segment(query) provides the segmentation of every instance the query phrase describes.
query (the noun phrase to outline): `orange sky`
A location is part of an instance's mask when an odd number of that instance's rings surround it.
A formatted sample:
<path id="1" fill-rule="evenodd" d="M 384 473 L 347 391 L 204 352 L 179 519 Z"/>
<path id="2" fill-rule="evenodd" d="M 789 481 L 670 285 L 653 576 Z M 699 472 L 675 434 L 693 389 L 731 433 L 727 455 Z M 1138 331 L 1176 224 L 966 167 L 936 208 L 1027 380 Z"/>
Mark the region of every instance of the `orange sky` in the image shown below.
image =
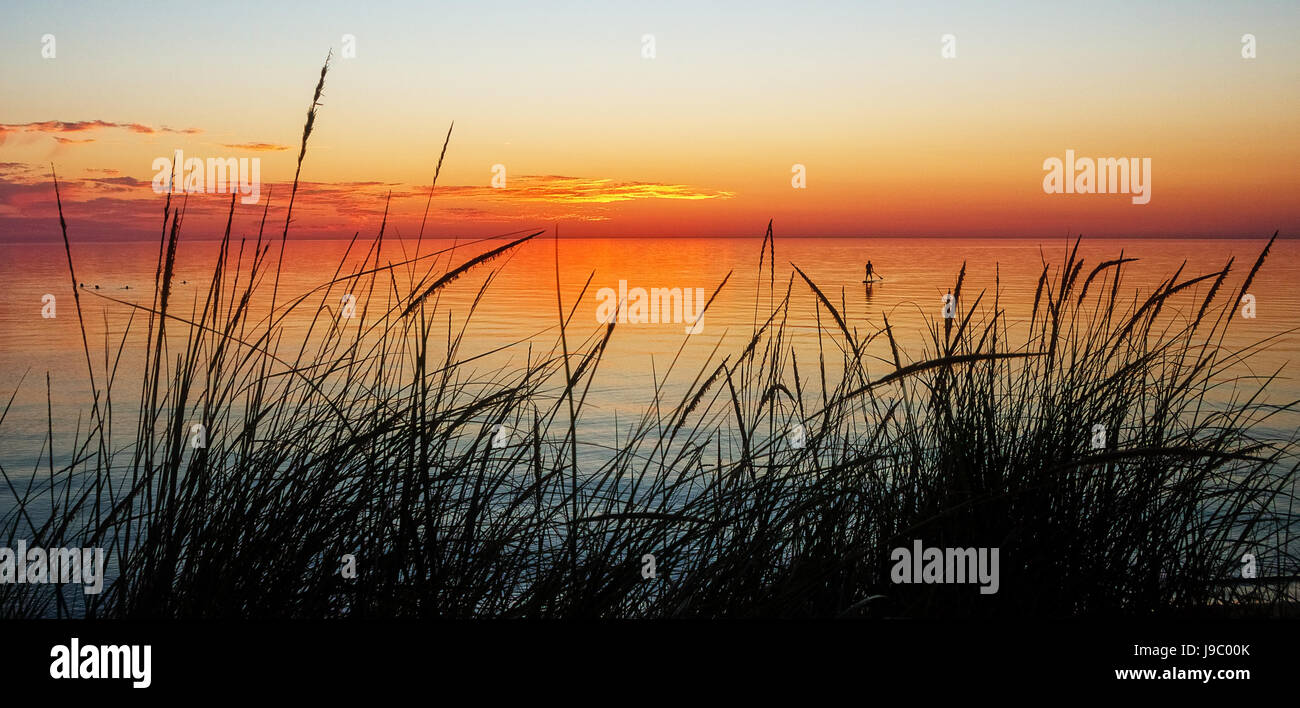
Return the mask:
<path id="1" fill-rule="evenodd" d="M 561 5 L 544 11 L 512 2 L 449 10 L 396 6 L 361 15 L 347 3 L 326 3 L 287 32 L 277 30 L 295 20 L 276 7 L 254 31 L 218 11 L 170 8 L 28 13 L 0 32 L 0 48 L 9 71 L 0 81 L 0 239 L 58 239 L 49 169 L 58 169 L 72 231 L 84 238 L 152 238 L 157 232 L 162 199 L 151 187 L 154 160 L 182 149 L 187 157 L 260 159 L 261 194 L 276 215 L 288 195 L 305 111 L 326 49 L 335 51 L 295 207 L 295 234 L 343 237 L 376 233 L 390 192 L 389 234 L 418 232 L 434 166 L 449 122 L 457 121 L 426 226 L 427 235 L 479 235 L 557 223 L 573 235 L 754 235 L 773 217 L 786 235 L 1100 236 L 1296 234 L 1300 221 L 1300 49 L 1300 10 L 1285 4 L 1142 6 L 1104 1 L 1085 9 L 1042 8 L 1028 3 L 994 3 L 979 9 L 944 3 L 901 9 L 885 3 L 829 3 L 795 11 L 783 6 L 666 4 L 652 11 Z M 1121 194 L 1045 194 L 1043 161 L 1069 149 L 1082 157 L 1151 158 L 1151 202 L 1138 206 Z M 229 196 L 197 194 L 190 198 L 189 236 L 218 236 Z M 236 207 L 236 231 L 255 231 L 264 202 Z M 1243 59 L 1241 36 L 1257 35 L 1256 57 Z M 790 184 L 795 164 L 806 167 L 806 189 Z M 57 37 L 57 56 L 42 56 L 45 34 Z M 505 188 L 492 187 L 495 165 L 505 166 Z M 355 37 L 356 56 L 344 55 L 344 35 Z M 942 56 L 947 33 L 954 35 L 955 56 Z M 645 35 L 654 35 L 654 57 L 645 56 Z M 172 27 L 205 27 L 173 38 Z"/>

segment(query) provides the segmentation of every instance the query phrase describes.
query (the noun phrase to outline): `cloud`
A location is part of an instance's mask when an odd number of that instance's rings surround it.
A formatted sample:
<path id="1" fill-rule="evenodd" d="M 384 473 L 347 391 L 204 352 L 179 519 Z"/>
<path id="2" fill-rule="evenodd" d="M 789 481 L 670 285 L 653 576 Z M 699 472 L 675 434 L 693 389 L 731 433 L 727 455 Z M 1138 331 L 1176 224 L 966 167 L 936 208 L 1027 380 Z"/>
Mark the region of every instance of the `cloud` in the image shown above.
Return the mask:
<path id="1" fill-rule="evenodd" d="M 702 200 L 731 198 L 735 193 L 726 191 L 704 191 L 686 185 L 643 182 L 621 182 L 610 179 L 598 179 L 550 175 L 521 177 L 513 187 L 521 191 L 512 198 L 523 201 L 575 204 L 606 203 L 646 199 Z"/>
<path id="2" fill-rule="evenodd" d="M 41 169 L 38 165 L 20 162 L 0 162 L 0 176 L 5 176 L 16 177 L 20 175 L 34 175 Z"/>
<path id="3" fill-rule="evenodd" d="M 428 220 L 442 230 L 494 226 L 505 223 L 606 222 L 618 218 L 620 204 L 640 200 L 666 199 L 694 201 L 732 198 L 735 193 L 677 184 L 554 175 L 512 176 L 503 190 L 484 185 L 437 186 Z M 299 182 L 293 220 L 299 232 L 321 236 L 340 235 L 376 227 L 387 211 L 390 228 L 395 234 L 423 223 L 429 185 L 359 180 L 342 182 Z M 65 215 L 105 237 L 144 237 L 153 232 L 160 196 L 153 191 L 151 180 L 123 175 L 114 169 L 85 169 L 81 176 L 60 179 Z M 50 214 L 57 214 L 48 167 L 23 163 L 0 163 L 0 231 L 31 237 L 49 231 Z M 187 194 L 181 200 L 193 233 L 222 230 L 231 203 L 228 194 Z M 261 198 L 268 203 L 273 222 L 277 211 L 282 219 L 290 188 L 289 183 L 265 181 L 261 186 Z M 236 219 L 254 231 L 260 228 L 261 204 L 251 208 L 236 204 Z"/>
<path id="4" fill-rule="evenodd" d="M 173 133 L 182 134 L 196 134 L 202 131 L 196 128 L 176 129 L 166 127 L 156 128 L 137 123 L 123 123 L 100 120 L 68 121 L 52 120 L 17 124 L 0 124 L 0 145 L 4 142 L 6 136 L 11 133 L 32 133 L 45 134 L 80 133 L 105 129 L 123 129 L 139 134 Z M 88 142 L 89 140 L 76 141 L 67 138 L 61 139 L 55 138 L 61 142 Z"/>
<path id="5" fill-rule="evenodd" d="M 575 205 L 580 204 L 596 205 L 646 199 L 702 200 L 732 198 L 735 192 L 716 190 L 704 190 L 686 185 L 631 181 L 618 181 L 607 178 L 591 178 L 554 175 L 524 175 L 508 179 L 505 189 L 482 186 L 438 187 L 435 193 L 450 193 L 460 197 L 470 197 L 500 201 L 526 202 Z"/>
<path id="6" fill-rule="evenodd" d="M 54 139 L 61 144 L 82 144 L 95 142 L 95 139 L 91 138 L 82 139 L 68 138 L 58 136 L 54 136 Z"/>
<path id="7" fill-rule="evenodd" d="M 0 182 L 0 206 L 13 205 L 19 204 L 22 199 L 31 195 L 43 195 L 47 192 L 52 193 L 52 189 L 49 185 L 37 183 L 5 182 Z"/>
<path id="8" fill-rule="evenodd" d="M 221 144 L 221 146 L 232 149 L 254 151 L 280 151 L 287 150 L 289 146 L 260 142 L 246 142 L 248 143 L 228 144 Z"/>
<path id="9" fill-rule="evenodd" d="M 109 185 L 119 187 L 141 187 L 146 186 L 151 187 L 151 181 L 143 180 L 128 176 L 116 176 L 110 177 L 87 178 L 80 181 L 89 185 Z"/>

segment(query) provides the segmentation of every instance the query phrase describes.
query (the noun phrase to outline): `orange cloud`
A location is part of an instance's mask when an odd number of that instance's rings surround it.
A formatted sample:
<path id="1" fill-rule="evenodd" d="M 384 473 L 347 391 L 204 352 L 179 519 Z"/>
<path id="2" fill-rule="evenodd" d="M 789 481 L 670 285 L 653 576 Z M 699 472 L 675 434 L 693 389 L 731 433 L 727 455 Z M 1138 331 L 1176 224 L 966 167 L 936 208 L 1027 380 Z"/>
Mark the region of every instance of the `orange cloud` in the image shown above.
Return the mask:
<path id="1" fill-rule="evenodd" d="M 53 120 L 18 124 L 0 124 L 0 145 L 4 142 L 6 135 L 10 133 L 41 133 L 45 134 L 68 133 L 78 133 L 106 129 L 122 129 L 141 134 L 169 133 L 186 134 L 196 134 L 202 131 L 196 128 L 176 129 L 165 127 L 156 128 L 138 123 L 123 123 L 100 120 L 74 121 L 64 121 Z M 73 142 L 68 139 L 64 139 L 59 142 Z"/>
<path id="2" fill-rule="evenodd" d="M 289 146 L 260 142 L 246 142 L 248 143 L 228 144 L 220 144 L 224 147 L 234 149 L 254 151 L 280 151 L 287 150 Z"/>
<path id="3" fill-rule="evenodd" d="M 611 179 L 597 179 L 551 175 L 520 177 L 506 189 L 496 190 L 502 197 L 519 201 L 576 204 L 598 204 L 645 199 L 669 199 L 692 200 L 725 199 L 734 196 L 734 192 L 724 191 L 705 192 L 681 184 L 662 184 L 643 182 L 617 182 Z"/>
<path id="4" fill-rule="evenodd" d="M 608 179 L 546 175 L 526 175 L 507 178 L 506 188 L 496 188 L 485 186 L 454 186 L 437 188 L 438 195 L 506 202 L 527 202 L 557 204 L 603 204 L 648 199 L 700 200 L 728 199 L 734 196 L 735 192 L 702 190 L 687 185 L 644 182 L 622 182 Z"/>
<path id="5" fill-rule="evenodd" d="M 637 202 L 648 205 L 655 199 L 679 200 L 680 205 L 732 199 L 733 192 L 703 189 L 687 185 L 552 175 L 525 175 L 510 178 L 505 189 L 482 185 L 438 186 L 433 192 L 433 206 L 428 216 L 430 230 L 454 231 L 512 223 L 607 222 L 619 217 L 625 205 Z M 429 185 L 377 181 L 316 182 L 300 181 L 293 219 L 298 233 L 326 236 L 377 227 L 386 214 L 391 234 L 420 228 L 429 194 Z M 148 179 L 125 176 L 112 169 L 84 169 L 84 177 L 64 176 L 60 181 L 65 214 L 83 224 L 93 224 L 97 238 L 132 238 L 153 233 L 159 198 Z M 0 231 L 27 236 L 47 233 L 56 210 L 50 175 L 46 167 L 21 163 L 0 163 Z M 227 195 L 191 194 L 180 197 L 193 233 L 222 228 L 230 202 Z M 263 182 L 262 199 L 270 199 L 270 214 L 282 213 L 291 185 L 281 182 Z M 249 219 L 244 228 L 258 228 L 261 205 L 252 209 L 237 208 L 237 219 Z"/>

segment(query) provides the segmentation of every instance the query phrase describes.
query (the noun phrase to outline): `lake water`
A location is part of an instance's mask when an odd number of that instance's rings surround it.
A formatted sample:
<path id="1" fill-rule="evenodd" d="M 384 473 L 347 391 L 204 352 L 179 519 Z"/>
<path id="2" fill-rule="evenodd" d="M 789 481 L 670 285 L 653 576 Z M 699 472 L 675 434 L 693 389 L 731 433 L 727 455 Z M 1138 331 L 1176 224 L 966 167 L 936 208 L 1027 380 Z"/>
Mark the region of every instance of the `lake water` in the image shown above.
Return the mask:
<path id="1" fill-rule="evenodd" d="M 461 360 L 491 352 L 467 367 L 485 374 L 522 362 L 557 345 L 556 261 L 564 310 L 573 308 L 590 276 L 590 284 L 576 307 L 569 332 L 571 348 L 599 334 L 600 288 L 700 288 L 707 298 L 730 272 L 732 276 L 693 335 L 682 322 L 619 325 L 590 392 L 583 436 L 590 443 L 613 444 L 615 413 L 625 422 L 645 412 L 656 376 L 662 382 L 675 357 L 679 358 L 662 391 L 675 403 L 700 370 L 743 348 L 753 332 L 761 239 L 718 238 L 538 239 L 456 280 L 443 294 L 439 309 L 458 329 L 488 275 L 496 274 L 476 308 L 458 353 Z M 1067 240 L 904 238 L 777 239 L 776 244 L 776 291 L 783 295 L 794 264 L 807 273 L 842 310 L 847 324 L 863 336 L 881 329 L 887 315 L 906 363 L 924 358 L 928 319 L 938 317 L 946 294 L 965 262 L 964 307 L 981 291 L 1001 280 L 1000 306 L 1013 325 L 1027 321 L 1044 261 L 1059 267 L 1069 253 Z M 0 303 L 0 395 L 14 400 L 0 430 L 0 465 L 18 478 L 31 474 L 42 457 L 47 434 L 47 374 L 56 458 L 66 459 L 78 429 L 84 432 L 89 411 L 87 368 L 62 244 L 0 244 L 0 274 L 8 294 Z M 73 253 L 94 367 L 101 385 L 116 362 L 115 405 L 135 406 L 143 338 L 127 337 L 120 362 L 115 359 L 132 309 L 93 294 L 150 305 L 158 253 L 156 242 L 73 244 Z M 1128 265 L 1121 296 L 1143 298 L 1186 262 L 1180 280 L 1218 270 L 1231 257 L 1237 258 L 1229 285 L 1235 292 L 1266 240 L 1092 240 L 1082 242 L 1083 278 L 1099 262 L 1122 255 L 1140 259 Z M 1257 317 L 1236 317 L 1226 345 L 1239 348 L 1300 326 L 1300 241 L 1278 241 L 1253 287 Z M 346 240 L 289 241 L 279 288 L 282 303 L 334 277 L 341 259 L 357 265 L 367 244 L 354 245 L 348 258 Z M 219 242 L 182 240 L 177 257 L 173 312 L 184 315 L 201 306 Z M 1300 336 L 1284 333 L 1250 364 L 1254 373 L 1282 372 L 1266 393 L 1276 403 L 1300 399 L 1295 373 Z M 797 347 L 816 359 L 818 316 L 815 296 L 797 276 L 793 285 L 790 323 Z M 882 336 L 866 349 L 873 378 L 893 370 L 888 344 Z M 379 262 L 395 262 L 415 254 L 415 242 L 385 241 Z M 458 264 L 504 241 L 458 247 L 450 261 Z M 868 288 L 862 284 L 864 262 L 870 259 L 884 280 Z M 1273 432 L 1294 431 L 1298 420 L 1293 415 L 1270 422 Z M 42 318 L 43 295 L 56 296 L 57 317 Z M 298 351 L 292 335 L 306 325 L 294 321 L 280 351 Z M 452 242 L 425 239 L 420 253 L 451 247 Z M 830 332 L 836 326 L 822 310 L 820 326 Z M 1186 310 L 1200 302 L 1194 294 L 1182 301 Z M 143 316 L 136 312 L 135 333 L 144 332 Z M 1193 291 L 1203 297 L 1210 280 Z"/>

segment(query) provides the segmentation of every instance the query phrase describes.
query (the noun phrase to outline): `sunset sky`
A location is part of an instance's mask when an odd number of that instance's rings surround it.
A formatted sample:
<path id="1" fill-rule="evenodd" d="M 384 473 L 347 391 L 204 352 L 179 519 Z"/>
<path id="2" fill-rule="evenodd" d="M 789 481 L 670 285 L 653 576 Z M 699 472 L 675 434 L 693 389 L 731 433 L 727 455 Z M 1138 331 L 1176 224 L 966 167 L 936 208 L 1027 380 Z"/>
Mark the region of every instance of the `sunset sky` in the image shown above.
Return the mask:
<path id="1" fill-rule="evenodd" d="M 389 234 L 412 236 L 418 231 L 430 179 L 450 121 L 455 125 L 425 235 L 480 235 L 559 223 L 564 234 L 602 236 L 755 235 L 772 217 L 788 235 L 1062 236 L 1300 234 L 1300 2 L 1275 2 L 1057 3 L 736 2 L 536 3 L 311 2 L 292 9 L 277 3 L 44 3 L 38 8 L 6 8 L 0 36 L 0 240 L 41 241 L 59 238 L 49 167 L 59 171 L 71 233 L 81 239 L 156 238 L 163 199 L 150 188 L 154 160 L 182 149 L 187 157 L 260 157 L 263 204 L 236 206 L 236 232 L 254 232 L 269 190 L 273 216 L 287 199 L 306 109 L 327 51 L 335 52 L 304 166 L 293 234 L 319 236 L 374 235 L 391 191 Z M 1045 194 L 1043 161 L 1071 150 L 1084 157 L 1151 158 L 1152 201 L 1135 206 L 1125 194 Z M 229 196 L 191 196 L 188 236 L 218 236 Z M 790 186 L 794 164 L 807 166 L 807 189 Z M 1242 59 L 1242 34 L 1257 37 L 1256 59 Z M 340 56 L 344 34 L 356 36 L 356 58 Z M 956 36 L 956 57 L 940 57 L 944 34 Z M 506 166 L 506 188 L 490 186 L 496 163 Z M 55 58 L 42 57 L 45 34 L 55 35 Z M 643 35 L 654 35 L 655 58 L 643 58 Z"/>

